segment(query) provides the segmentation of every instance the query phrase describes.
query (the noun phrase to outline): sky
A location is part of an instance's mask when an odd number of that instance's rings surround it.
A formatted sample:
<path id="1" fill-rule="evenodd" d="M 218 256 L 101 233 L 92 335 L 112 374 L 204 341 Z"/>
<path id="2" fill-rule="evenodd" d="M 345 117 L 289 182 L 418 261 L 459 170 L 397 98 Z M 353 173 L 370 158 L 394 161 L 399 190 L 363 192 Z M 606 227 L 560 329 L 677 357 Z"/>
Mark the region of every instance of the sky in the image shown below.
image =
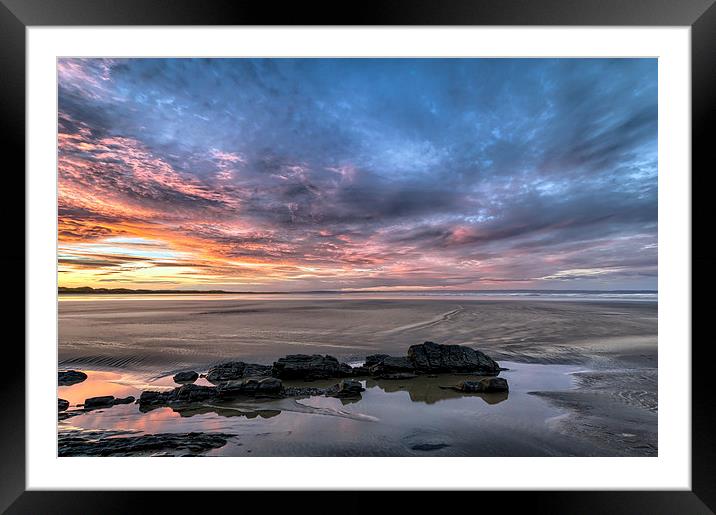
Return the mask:
<path id="1" fill-rule="evenodd" d="M 60 286 L 257 291 L 449 289 L 657 289 L 657 60 L 649 59 L 81 59 L 58 59 L 58 265 Z"/>

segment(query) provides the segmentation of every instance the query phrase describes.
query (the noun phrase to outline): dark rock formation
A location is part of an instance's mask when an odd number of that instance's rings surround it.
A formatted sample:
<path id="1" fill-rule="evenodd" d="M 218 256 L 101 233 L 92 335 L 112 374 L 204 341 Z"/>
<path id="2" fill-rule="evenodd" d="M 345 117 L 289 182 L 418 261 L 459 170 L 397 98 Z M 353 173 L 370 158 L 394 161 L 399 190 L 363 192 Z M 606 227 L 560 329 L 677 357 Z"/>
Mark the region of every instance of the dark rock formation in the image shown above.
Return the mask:
<path id="1" fill-rule="evenodd" d="M 272 367 L 267 365 L 254 364 L 238 361 L 222 363 L 211 367 L 206 375 L 207 380 L 214 384 L 218 384 L 224 382 L 238 380 L 247 377 L 263 377 L 271 375 Z"/>
<path id="2" fill-rule="evenodd" d="M 340 363 L 335 357 L 330 356 L 297 354 L 298 355 L 289 355 L 274 362 L 272 373 L 273 376 L 281 379 L 299 379 L 310 380 L 331 378 L 348 377 L 354 374 L 350 366 L 344 363 Z"/>
<path id="3" fill-rule="evenodd" d="M 323 396 L 340 398 L 344 404 L 351 402 L 356 402 L 362 398 L 361 393 L 365 390 L 360 381 L 352 379 L 343 379 L 337 384 L 326 388 L 316 387 L 293 386 L 285 387 L 283 393 L 283 397 L 297 397 L 301 398 L 317 396 Z"/>
<path id="4" fill-rule="evenodd" d="M 144 391 L 140 396 L 139 401 L 140 407 L 176 406 L 244 396 L 257 397 L 276 397 L 281 396 L 283 389 L 282 383 L 278 378 L 267 377 L 263 378 L 249 378 L 238 381 L 226 381 L 217 386 L 204 386 L 192 384 L 187 384 L 166 392 L 152 391 Z"/>
<path id="5" fill-rule="evenodd" d="M 362 366 L 353 368 L 331 356 L 297 354 L 280 358 L 273 364 L 272 376 L 283 379 L 299 379 L 310 380 L 371 375 L 387 378 L 406 379 L 415 374 L 421 373 L 425 374 L 473 372 L 485 375 L 497 375 L 501 369 L 497 363 L 480 351 L 458 345 L 442 345 L 431 342 L 411 346 L 406 357 L 391 356 L 386 354 L 375 354 L 367 356 Z M 243 365 L 239 362 L 235 365 Z"/>
<path id="6" fill-rule="evenodd" d="M 143 391 L 139 398 L 139 406 L 154 405 L 160 406 L 165 405 L 170 405 L 176 403 L 189 403 L 206 401 L 217 397 L 217 387 L 203 386 L 192 384 L 187 384 L 166 392 L 152 391 Z"/>
<path id="7" fill-rule="evenodd" d="M 369 367 L 372 375 L 383 375 L 399 373 L 412 373 L 416 370 L 413 364 L 407 357 L 397 357 L 385 355 L 376 355 L 374 360 L 370 360 L 373 364 Z"/>
<path id="8" fill-rule="evenodd" d="M 67 410 L 69 406 L 69 401 L 68 401 L 64 399 L 58 399 L 58 411 L 62 412 L 63 411 Z"/>
<path id="9" fill-rule="evenodd" d="M 500 370 L 499 364 L 482 352 L 466 347 L 458 345 L 442 345 L 430 342 L 408 347 L 408 358 L 418 372 L 425 373 L 449 373 L 474 372 L 489 375 L 497 375 Z"/>
<path id="10" fill-rule="evenodd" d="M 83 372 L 72 370 L 65 371 L 58 371 L 58 382 L 59 386 L 68 386 L 80 383 L 87 379 L 87 375 Z"/>
<path id="11" fill-rule="evenodd" d="M 360 382 L 352 379 L 344 379 L 338 384 L 328 389 L 325 394 L 327 396 L 342 398 L 347 397 L 361 397 L 361 392 L 365 390 Z"/>
<path id="12" fill-rule="evenodd" d="M 384 358 L 389 356 L 386 354 L 375 354 L 366 356 L 366 358 L 363 367 L 369 368 L 382 362 Z"/>
<path id="13" fill-rule="evenodd" d="M 507 381 L 503 378 L 495 377 L 490 377 L 475 381 L 466 380 L 461 382 L 453 388 L 458 391 L 469 393 L 491 393 L 506 392 L 509 390 Z"/>
<path id="14" fill-rule="evenodd" d="M 339 383 L 327 388 L 313 387 L 284 387 L 281 379 L 270 377 L 265 378 L 249 378 L 238 381 L 228 381 L 217 386 L 204 386 L 192 384 L 184 385 L 169 391 L 162 392 L 156 391 L 143 391 L 139 399 L 140 411 L 147 412 L 159 407 L 170 407 L 175 410 L 189 414 L 199 412 L 205 408 L 204 403 L 209 402 L 219 402 L 244 397 L 255 398 L 259 397 L 276 398 L 321 396 L 360 399 L 360 393 L 365 390 L 360 382 L 352 379 L 344 379 Z"/>
<path id="15" fill-rule="evenodd" d="M 397 357 L 384 354 L 367 355 L 364 366 L 353 368 L 332 356 L 296 354 L 280 358 L 271 366 L 252 364 L 236 361 L 219 364 L 212 367 L 205 377 L 216 386 L 204 386 L 193 384 L 185 384 L 170 391 L 144 391 L 139 398 L 140 410 L 147 411 L 162 406 L 168 406 L 175 410 L 191 411 L 215 406 L 201 406 L 208 401 L 220 401 L 240 397 L 304 397 L 325 395 L 345 399 L 359 400 L 364 389 L 360 382 L 353 379 L 345 379 L 339 383 L 329 387 L 284 386 L 282 380 L 319 380 L 356 377 L 362 375 L 371 375 L 380 379 L 395 380 L 406 380 L 415 378 L 419 373 L 432 378 L 437 373 L 473 372 L 483 375 L 495 375 L 499 373 L 499 365 L 481 352 L 457 345 L 440 345 L 430 342 L 411 346 L 406 357 Z M 490 392 L 506 392 L 506 382 L 501 380 L 482 384 L 473 391 Z M 469 382 L 465 382 L 464 392 L 471 393 Z M 190 372 L 194 378 L 196 373 Z"/>
<path id="16" fill-rule="evenodd" d="M 222 447 L 227 443 L 227 439 L 235 435 L 222 433 L 171 433 L 149 434 L 138 436 L 103 438 L 99 439 L 72 435 L 59 435 L 58 440 L 58 456 L 139 456 L 160 453 L 176 454 L 178 452 L 195 455 L 213 449 Z"/>
<path id="17" fill-rule="evenodd" d="M 239 381 L 234 381 L 221 384 L 217 388 L 217 395 L 222 398 L 226 398 L 238 396 L 265 396 L 274 397 L 281 394 L 283 387 L 281 380 L 273 377 L 266 377 L 261 379 L 255 378 L 250 378 Z"/>
<path id="18" fill-rule="evenodd" d="M 449 444 L 443 443 L 419 443 L 411 446 L 410 449 L 417 451 L 430 451 L 439 450 L 450 446 Z"/>
<path id="19" fill-rule="evenodd" d="M 173 378 L 174 382 L 178 384 L 191 383 L 195 382 L 199 376 L 197 372 L 193 371 L 183 371 L 174 375 Z"/>
<path id="20" fill-rule="evenodd" d="M 370 375 L 370 369 L 364 366 L 360 366 L 356 367 L 352 367 L 351 371 L 353 376 L 366 376 Z"/>
<path id="21" fill-rule="evenodd" d="M 130 404 L 136 400 L 132 395 L 124 398 L 116 398 L 112 396 L 100 396 L 86 399 L 83 406 L 85 411 L 104 408 L 108 408 L 120 404 Z"/>
<path id="22" fill-rule="evenodd" d="M 85 400 L 84 405 L 84 410 L 90 410 L 110 407 L 114 405 L 115 398 L 112 396 L 100 396 L 96 397 L 92 397 Z"/>

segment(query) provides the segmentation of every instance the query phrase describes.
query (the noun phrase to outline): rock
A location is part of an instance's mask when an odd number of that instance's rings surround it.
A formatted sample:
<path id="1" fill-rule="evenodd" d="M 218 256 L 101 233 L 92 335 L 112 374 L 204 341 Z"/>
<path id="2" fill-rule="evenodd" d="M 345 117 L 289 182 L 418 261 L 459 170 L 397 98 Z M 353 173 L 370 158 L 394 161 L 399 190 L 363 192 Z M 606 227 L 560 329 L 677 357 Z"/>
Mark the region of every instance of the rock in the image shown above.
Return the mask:
<path id="1" fill-rule="evenodd" d="M 324 396 L 335 397 L 343 399 L 349 399 L 360 400 L 361 396 L 361 392 L 365 390 L 360 381 L 349 379 L 344 379 L 339 383 L 327 388 L 299 386 L 288 386 L 283 388 L 282 393 L 282 397 L 301 397 Z"/>
<path id="2" fill-rule="evenodd" d="M 335 357 L 331 356 L 297 354 L 288 356 L 278 359 L 273 365 L 272 376 L 282 379 L 300 379 L 309 380 L 330 378 L 347 377 L 354 374 L 350 366 L 344 363 L 340 363 Z"/>
<path id="3" fill-rule="evenodd" d="M 468 393 L 489 393 L 508 392 L 508 384 L 506 379 L 497 377 L 489 377 L 476 381 L 472 381 L 468 380 L 460 382 L 454 389 L 460 391 Z"/>
<path id="4" fill-rule="evenodd" d="M 63 411 L 67 410 L 69 406 L 69 401 L 68 401 L 64 399 L 58 399 L 58 411 L 62 412 Z"/>
<path id="5" fill-rule="evenodd" d="M 135 401 L 135 397 L 130 396 L 123 398 L 116 398 L 113 396 L 100 396 L 86 399 L 84 403 L 84 409 L 87 410 L 106 408 L 121 404 L 130 404 Z"/>
<path id="6" fill-rule="evenodd" d="M 409 359 L 405 357 L 384 356 L 378 361 L 372 365 L 371 364 L 370 370 L 373 375 L 384 375 L 398 373 L 414 373 L 415 367 Z"/>
<path id="7" fill-rule="evenodd" d="M 500 370 L 499 364 L 482 352 L 466 347 L 458 345 L 442 345 L 431 342 L 411 346 L 408 350 L 408 358 L 418 372 L 425 373 L 446 373 L 475 372 L 487 375 L 496 375 Z"/>
<path id="8" fill-rule="evenodd" d="M 451 446 L 451 441 L 448 436 L 442 431 L 438 431 L 430 429 L 416 429 L 402 438 L 404 445 L 413 451 L 426 452 L 437 451 Z"/>
<path id="9" fill-rule="evenodd" d="M 382 362 L 384 358 L 389 356 L 386 354 L 375 354 L 367 356 L 363 365 L 365 368 L 369 368 Z"/>
<path id="10" fill-rule="evenodd" d="M 352 367 L 352 375 L 355 376 L 366 376 L 370 375 L 370 369 L 364 366 L 360 366 L 356 367 Z"/>
<path id="11" fill-rule="evenodd" d="M 87 379 L 87 375 L 83 372 L 72 370 L 65 371 L 58 371 L 58 382 L 59 386 L 68 386 L 80 383 Z"/>
<path id="12" fill-rule="evenodd" d="M 140 397 L 138 401 L 140 405 L 151 404 L 155 403 L 155 402 L 159 403 L 164 397 L 165 392 L 153 391 L 143 391 L 140 395 Z"/>
<path id="13" fill-rule="evenodd" d="M 417 375 L 413 373 L 407 372 L 398 372 L 396 373 L 390 373 L 382 374 L 377 377 L 379 379 L 393 380 L 410 379 L 417 377 Z"/>
<path id="14" fill-rule="evenodd" d="M 352 379 L 344 379 L 338 384 L 328 389 L 325 395 L 328 396 L 341 398 L 346 397 L 361 397 L 361 392 L 365 390 L 360 382 Z"/>
<path id="15" fill-rule="evenodd" d="M 410 447 L 412 450 L 419 451 L 430 451 L 439 450 L 444 448 L 449 447 L 449 444 L 443 443 L 418 443 L 420 444 L 415 444 Z"/>
<path id="16" fill-rule="evenodd" d="M 140 406 L 147 405 L 169 405 L 177 403 L 185 403 L 200 402 L 217 397 L 217 387 L 204 386 L 192 384 L 187 384 L 166 392 L 150 391 L 143 391 L 140 396 L 139 401 Z"/>
<path id="17" fill-rule="evenodd" d="M 150 455 L 158 453 L 168 453 L 172 455 L 179 451 L 195 454 L 222 447 L 227 443 L 227 439 L 236 435 L 221 433 L 181 433 L 147 434 L 139 436 L 121 437 L 110 437 L 97 438 L 78 436 L 71 434 L 58 436 L 58 456 L 135 456 Z"/>
<path id="18" fill-rule="evenodd" d="M 174 382 L 178 384 L 188 383 L 192 383 L 196 381 L 199 376 L 197 372 L 193 371 L 183 371 L 174 375 L 173 378 Z"/>
<path id="19" fill-rule="evenodd" d="M 227 382 L 217 387 L 217 396 L 224 398 L 247 395 L 254 396 L 277 396 L 281 394 L 283 387 L 282 381 L 278 378 L 269 377 L 261 379 L 250 378 L 237 382 Z"/>
<path id="20" fill-rule="evenodd" d="M 87 410 L 97 409 L 110 407 L 114 405 L 115 396 L 100 396 L 88 398 L 84 402 L 84 409 Z"/>
<path id="21" fill-rule="evenodd" d="M 272 366 L 268 365 L 257 364 L 251 363 L 247 363 L 244 370 L 244 377 L 270 377 L 272 373 Z"/>
<path id="22" fill-rule="evenodd" d="M 219 364 L 211 367 L 206 375 L 207 380 L 215 384 L 217 384 L 228 381 L 237 380 L 247 377 L 271 376 L 272 366 L 255 364 L 238 361 L 236 362 L 228 362 Z"/>

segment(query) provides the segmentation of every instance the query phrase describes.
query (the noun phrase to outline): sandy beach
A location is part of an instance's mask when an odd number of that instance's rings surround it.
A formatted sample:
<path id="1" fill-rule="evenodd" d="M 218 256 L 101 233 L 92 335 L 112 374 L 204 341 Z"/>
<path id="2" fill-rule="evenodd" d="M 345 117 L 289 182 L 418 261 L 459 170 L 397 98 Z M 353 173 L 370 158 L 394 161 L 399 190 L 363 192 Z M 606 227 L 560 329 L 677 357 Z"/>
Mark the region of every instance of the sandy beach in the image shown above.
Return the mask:
<path id="1" fill-rule="evenodd" d="M 267 364 L 286 354 L 330 354 L 347 363 L 360 364 L 369 353 L 404 354 L 409 346 L 427 340 L 469 346 L 489 355 L 507 369 L 500 374 L 510 382 L 509 395 L 468 395 L 444 389 L 460 377 L 423 377 L 399 381 L 367 379 L 362 400 L 350 403 L 322 396 L 221 407 L 206 406 L 203 412 L 179 415 L 168 408 L 142 413 L 132 404 L 76 416 L 60 423 L 60 433 L 77 430 L 146 432 L 219 431 L 238 435 L 228 444 L 207 454 L 212 455 L 313 455 L 610 456 L 649 456 L 657 454 L 657 302 L 616 299 L 511 299 L 507 298 L 338 295 L 175 296 L 102 298 L 71 297 L 59 300 L 59 368 L 87 371 L 89 378 L 85 383 L 59 388 L 59 396 L 74 405 L 93 395 L 139 395 L 143 389 L 171 387 L 174 372 L 189 369 L 204 372 L 213 364 L 232 359 Z"/>

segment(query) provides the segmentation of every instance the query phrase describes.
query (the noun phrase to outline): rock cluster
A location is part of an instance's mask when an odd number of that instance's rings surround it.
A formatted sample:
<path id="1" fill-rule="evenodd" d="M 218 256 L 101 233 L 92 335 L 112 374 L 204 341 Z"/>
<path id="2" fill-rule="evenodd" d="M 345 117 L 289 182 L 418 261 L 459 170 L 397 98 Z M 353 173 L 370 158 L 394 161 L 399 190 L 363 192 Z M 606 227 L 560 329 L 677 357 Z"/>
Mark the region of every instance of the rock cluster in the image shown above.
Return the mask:
<path id="1" fill-rule="evenodd" d="M 361 394 L 365 389 L 359 381 L 351 379 L 344 379 L 338 384 L 326 390 L 325 395 L 330 397 L 345 398 L 361 397 Z"/>
<path id="2" fill-rule="evenodd" d="M 284 387 L 281 379 L 270 377 L 263 378 L 251 378 L 235 381 L 229 381 L 216 386 L 204 386 L 192 384 L 187 384 L 169 391 L 162 392 L 156 391 L 143 391 L 139 398 L 140 409 L 147 411 L 159 407 L 167 406 L 181 410 L 198 403 L 230 400 L 235 398 L 246 397 L 282 398 L 291 397 L 324 396 L 335 397 L 343 399 L 352 398 L 361 399 L 361 392 L 365 390 L 360 381 L 353 379 L 344 379 L 332 386 L 326 388 L 316 387 Z"/>
<path id="3" fill-rule="evenodd" d="M 97 409 L 106 408 L 121 404 L 131 404 L 136 400 L 132 395 L 124 398 L 116 398 L 113 396 L 99 396 L 97 397 L 92 397 L 85 400 L 83 406 L 86 411 Z"/>
<path id="4" fill-rule="evenodd" d="M 150 410 L 163 405 L 178 409 L 188 409 L 193 405 L 242 397 L 258 397 L 277 398 L 315 396 L 322 395 L 339 398 L 347 402 L 355 402 L 365 389 L 360 381 L 354 378 L 371 376 L 378 379 L 411 379 L 420 374 L 432 375 L 440 373 L 473 373 L 485 376 L 496 376 L 501 369 L 497 363 L 480 351 L 457 345 L 441 345 L 431 342 L 410 346 L 407 356 L 398 357 L 385 354 L 368 355 L 361 367 L 352 367 L 329 355 L 314 355 L 298 354 L 282 357 L 270 365 L 264 365 L 234 361 L 213 365 L 204 377 L 214 386 L 193 385 L 200 375 L 194 371 L 182 371 L 173 376 L 174 381 L 181 385 L 169 391 L 143 391 L 137 402 L 142 410 Z M 495 377 L 488 377 L 472 381 L 466 380 L 453 387 L 445 387 L 468 393 L 506 392 L 508 388 L 506 380 Z M 134 397 L 119 399 L 109 395 L 85 399 L 84 411 L 131 403 L 135 401 Z M 283 380 L 311 380 L 342 379 L 331 387 L 285 386 Z M 87 377 L 84 373 L 70 370 L 59 372 L 60 383 L 66 384 L 80 382 Z M 69 406 L 69 402 L 58 398 L 58 412 L 64 412 Z"/>
<path id="5" fill-rule="evenodd" d="M 140 396 L 138 402 L 140 405 L 169 405 L 175 403 L 184 403 L 199 402 L 215 398 L 217 395 L 217 388 L 215 387 L 187 384 L 166 392 L 154 391 L 143 391 Z"/>
<path id="6" fill-rule="evenodd" d="M 397 357 L 381 354 L 368 356 L 364 366 L 368 368 L 371 374 L 388 378 L 393 374 L 425 374 L 448 373 L 476 373 L 484 375 L 497 375 L 501 369 L 498 363 L 480 351 L 468 347 L 457 345 L 443 345 L 432 342 L 424 342 L 426 343 L 410 346 L 406 357 Z M 402 379 L 407 376 L 397 376 Z"/>
<path id="7" fill-rule="evenodd" d="M 407 379 L 419 374 L 452 373 L 470 372 L 485 375 L 497 375 L 501 369 L 498 364 L 482 352 L 459 345 L 442 345 L 431 342 L 410 346 L 407 356 L 398 357 L 385 354 L 375 354 L 367 356 L 363 365 L 355 368 L 329 355 L 319 355 L 295 354 L 280 358 L 271 365 L 265 365 L 235 361 L 217 364 L 211 367 L 206 375 L 207 380 L 216 385 L 248 378 L 272 377 L 283 380 L 313 380 L 370 376 L 385 378 Z M 179 373 L 173 378 L 179 382 Z"/>
<path id="8" fill-rule="evenodd" d="M 174 375 L 173 378 L 174 382 L 178 384 L 191 383 L 195 382 L 199 376 L 197 372 L 193 371 L 183 371 Z"/>
<path id="9" fill-rule="evenodd" d="M 263 396 L 274 397 L 280 395 L 283 388 L 282 381 L 276 378 L 269 377 L 263 378 L 249 378 L 239 381 L 234 381 L 223 383 L 217 387 L 218 396 L 223 398 L 238 396 Z"/>
<path id="10" fill-rule="evenodd" d="M 64 371 L 58 371 L 58 386 L 68 386 L 80 383 L 87 379 L 87 375 L 81 371 L 69 370 Z"/>
<path id="11" fill-rule="evenodd" d="M 272 371 L 272 367 L 268 365 L 254 364 L 237 361 L 218 364 L 210 368 L 206 376 L 207 380 L 213 384 L 217 384 L 228 381 L 232 381 L 250 377 L 262 377 L 271 376 Z"/>
<path id="12" fill-rule="evenodd" d="M 381 358 L 377 359 L 377 362 L 369 367 L 369 370 L 372 375 L 378 375 L 380 376 L 401 373 L 408 373 L 413 374 L 416 370 L 414 364 L 406 357 L 395 357 L 386 355 Z"/>
<path id="13" fill-rule="evenodd" d="M 220 433 L 204 433 L 193 432 L 189 433 L 171 433 L 149 434 L 138 436 L 102 438 L 95 438 L 71 435 L 59 435 L 58 440 L 58 453 L 59 457 L 70 456 L 126 456 L 149 455 L 159 453 L 173 453 L 181 452 L 185 455 L 195 455 L 226 445 L 227 439 L 235 435 Z"/>
<path id="14" fill-rule="evenodd" d="M 152 391 L 143 391 L 138 401 L 141 407 L 178 406 L 212 400 L 223 400 L 242 396 L 261 397 L 278 397 L 282 395 L 283 385 L 279 379 L 270 377 L 260 379 L 252 378 L 236 381 L 228 381 L 216 386 L 204 386 L 192 384 L 187 384 L 166 392 Z"/>

